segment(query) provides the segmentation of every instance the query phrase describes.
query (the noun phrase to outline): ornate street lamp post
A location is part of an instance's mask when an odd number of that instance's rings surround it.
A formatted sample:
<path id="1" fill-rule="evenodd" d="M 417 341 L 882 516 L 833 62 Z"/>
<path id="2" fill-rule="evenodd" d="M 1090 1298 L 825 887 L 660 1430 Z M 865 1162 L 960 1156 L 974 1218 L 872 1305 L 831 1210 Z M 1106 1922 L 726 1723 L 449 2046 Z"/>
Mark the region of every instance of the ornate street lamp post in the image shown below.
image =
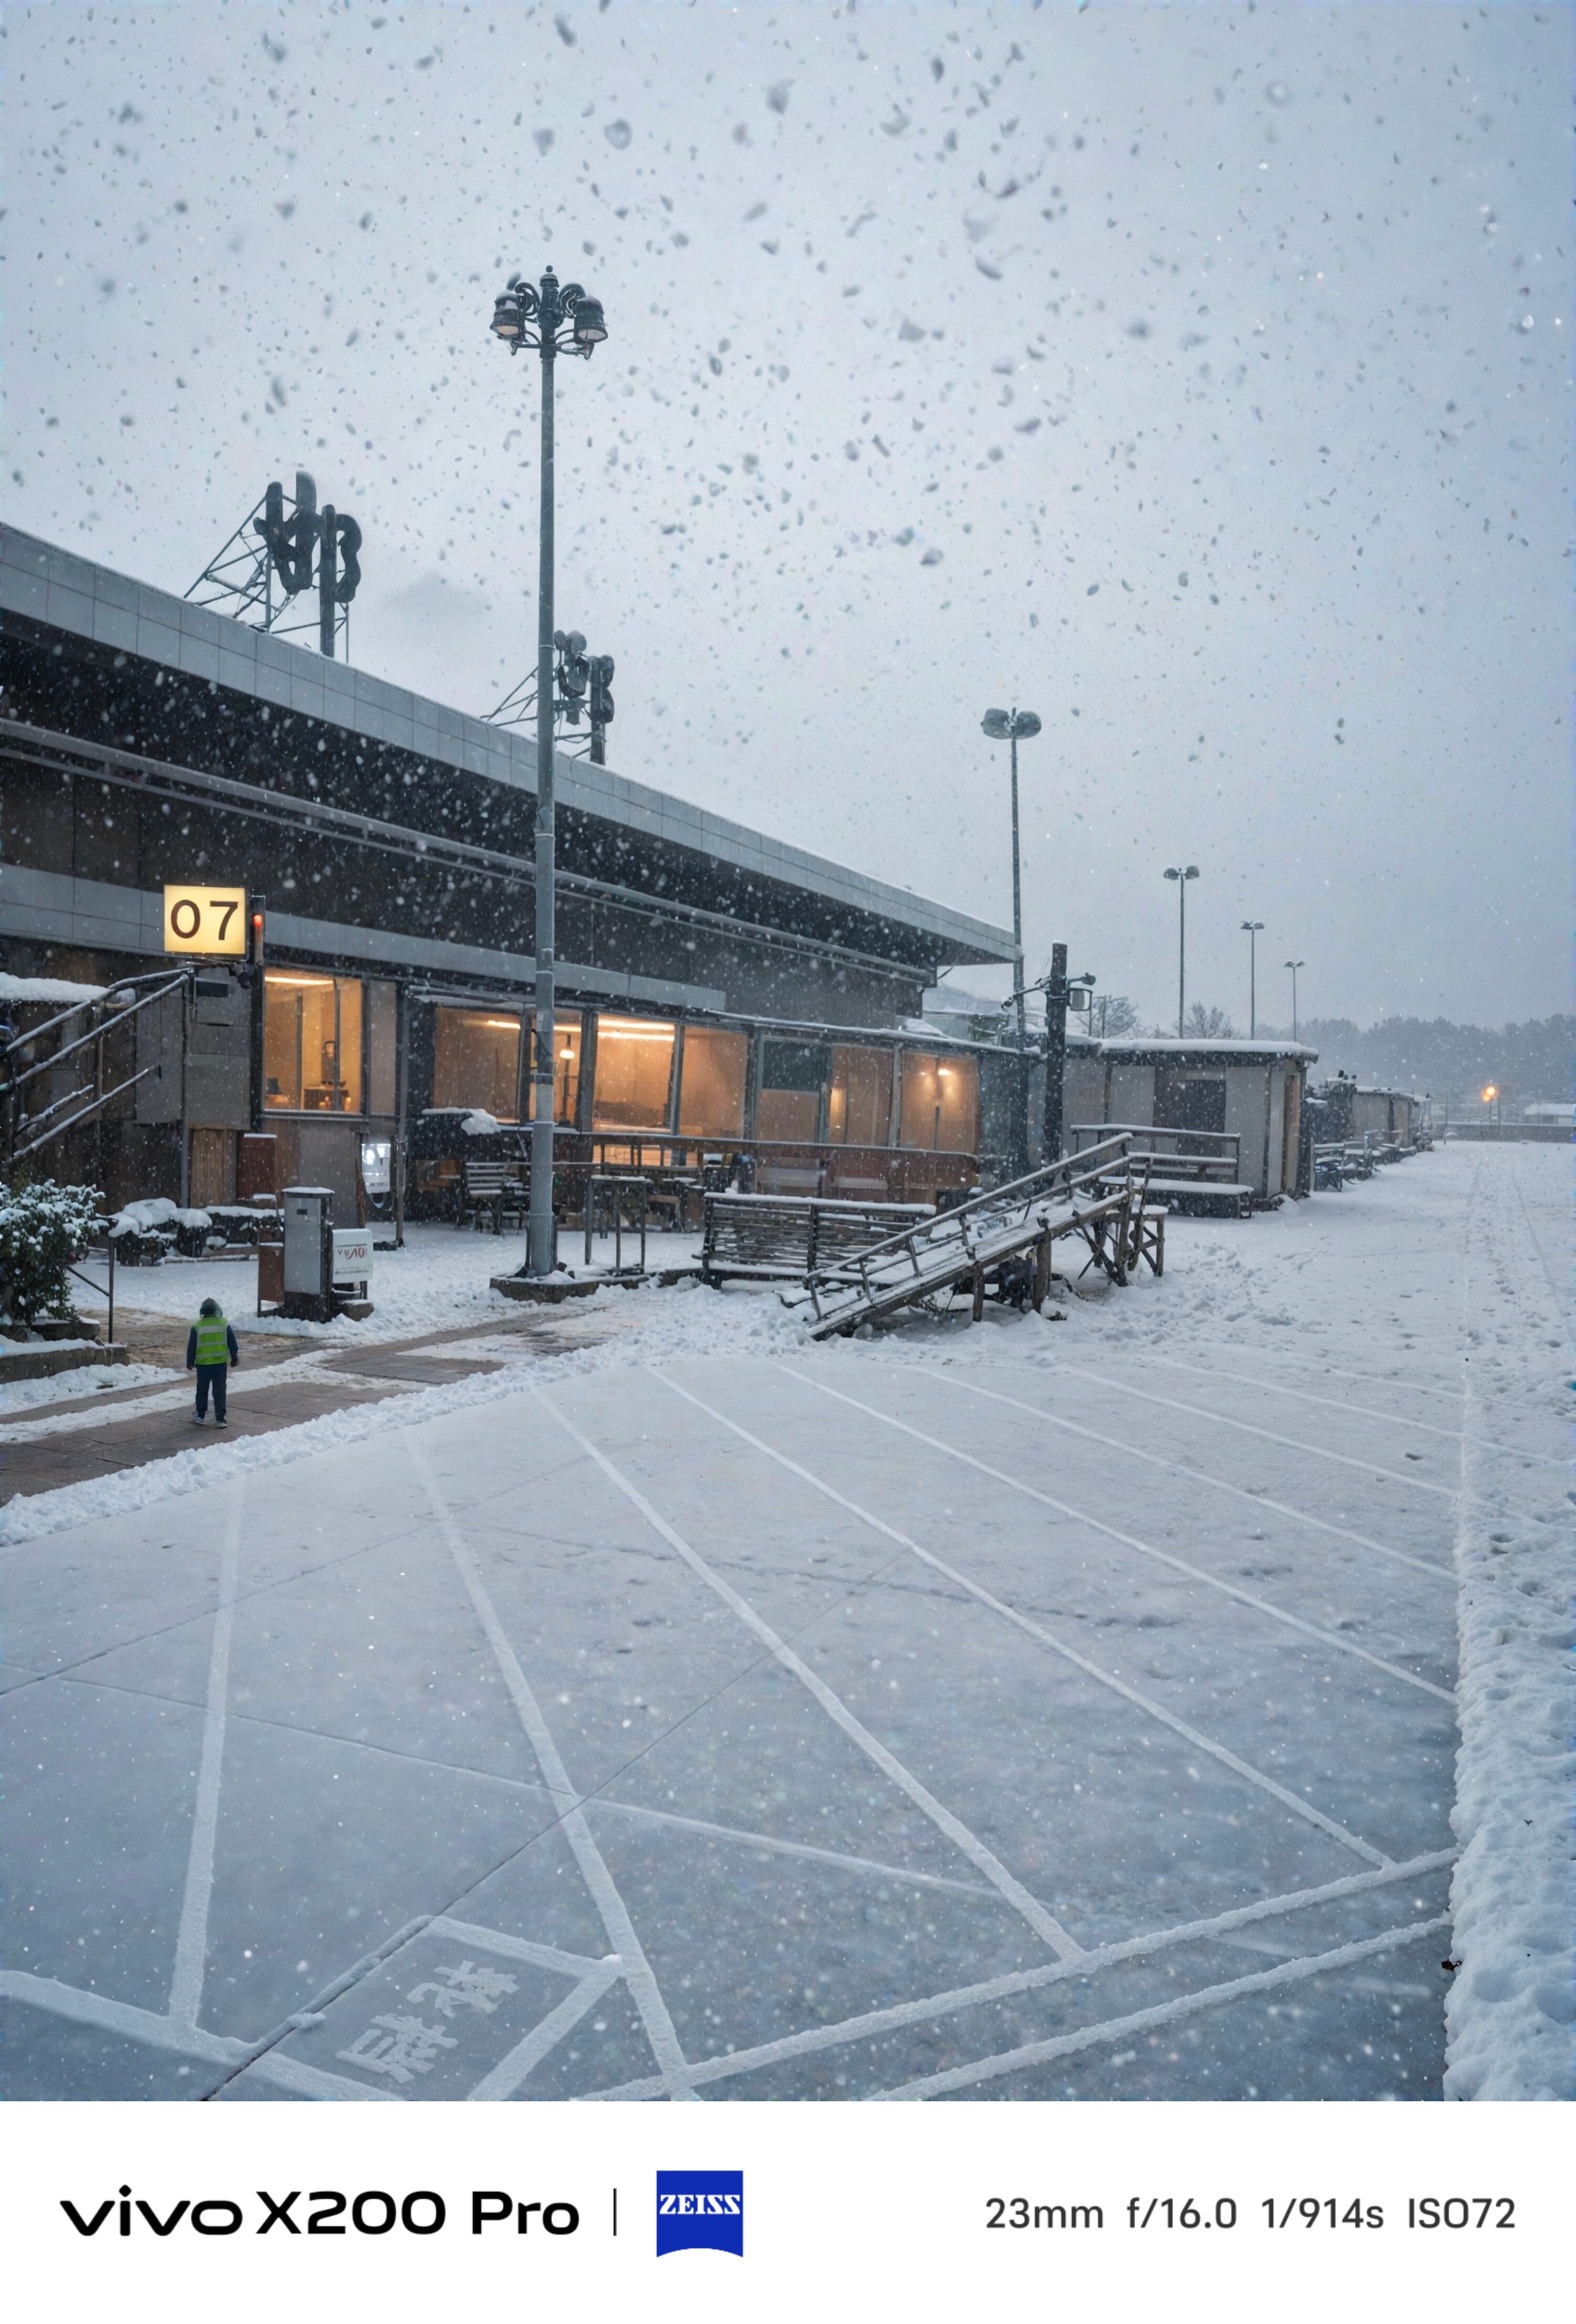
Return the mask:
<path id="1" fill-rule="evenodd" d="M 555 1106 L 555 889 L 553 613 L 554 569 L 554 360 L 559 352 L 588 356 L 607 336 L 602 304 L 576 283 L 559 284 L 550 267 L 536 287 L 516 275 L 495 301 L 492 329 L 516 354 L 523 347 L 539 350 L 542 365 L 537 724 L 535 1009 L 530 1213 L 526 1275 L 548 1276 L 556 1268 L 553 1195 Z"/>

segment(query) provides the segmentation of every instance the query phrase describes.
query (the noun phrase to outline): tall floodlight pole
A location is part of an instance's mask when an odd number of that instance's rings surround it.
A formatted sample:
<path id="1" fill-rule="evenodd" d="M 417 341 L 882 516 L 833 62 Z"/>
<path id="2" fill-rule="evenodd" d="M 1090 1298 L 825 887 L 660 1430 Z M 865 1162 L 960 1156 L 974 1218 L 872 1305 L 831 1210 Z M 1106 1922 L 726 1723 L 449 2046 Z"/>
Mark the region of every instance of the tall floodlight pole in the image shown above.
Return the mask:
<path id="1" fill-rule="evenodd" d="M 1165 872 L 1164 877 L 1178 883 L 1179 908 L 1179 988 L 1177 1033 L 1179 1040 L 1184 1037 L 1185 955 L 1185 897 L 1187 882 L 1199 877 L 1198 866 L 1188 865 L 1182 867 L 1167 867 Z"/>
<path id="2" fill-rule="evenodd" d="M 983 732 L 991 739 L 1009 739 L 1010 747 L 1010 795 L 1015 1000 L 1017 1042 L 1020 1064 L 1018 1115 L 1018 1168 L 1026 1171 L 1028 1166 L 1027 1029 L 1022 933 L 1018 746 L 1019 739 L 1030 739 L 1041 731 L 1041 719 L 1030 711 L 988 709 L 982 723 Z"/>
<path id="3" fill-rule="evenodd" d="M 1290 970 L 1292 976 L 1293 1020 L 1292 1037 L 1295 1045 L 1298 1039 L 1297 971 L 1306 963 L 1302 960 L 1288 960 L 1284 964 Z"/>
<path id="4" fill-rule="evenodd" d="M 1250 934 L 1250 1039 L 1256 1038 L 1256 935 L 1263 930 L 1265 924 L 1245 919 L 1240 925 L 1243 931 Z"/>
<path id="5" fill-rule="evenodd" d="M 516 274 L 495 300 L 492 329 L 516 354 L 522 347 L 538 349 L 541 357 L 540 504 L 537 717 L 535 1009 L 530 1217 L 526 1275 L 548 1276 L 556 1267 L 553 1195 L 555 1110 L 555 884 L 553 606 L 554 576 L 554 361 L 559 351 L 588 357 L 607 335 L 602 304 L 576 283 L 560 284 L 549 267 L 535 287 Z"/>

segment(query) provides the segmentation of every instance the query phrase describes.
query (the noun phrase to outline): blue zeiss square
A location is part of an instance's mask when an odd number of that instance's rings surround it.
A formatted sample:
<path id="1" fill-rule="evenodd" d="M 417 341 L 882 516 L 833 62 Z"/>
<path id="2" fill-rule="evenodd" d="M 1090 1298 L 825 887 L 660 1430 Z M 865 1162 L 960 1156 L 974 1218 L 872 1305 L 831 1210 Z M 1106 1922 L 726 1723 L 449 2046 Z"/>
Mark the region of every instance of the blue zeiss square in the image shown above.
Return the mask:
<path id="1" fill-rule="evenodd" d="M 657 2256 L 686 2248 L 709 2248 L 743 2256 L 743 2193 L 742 2172 L 658 2172 L 657 2176 Z"/>

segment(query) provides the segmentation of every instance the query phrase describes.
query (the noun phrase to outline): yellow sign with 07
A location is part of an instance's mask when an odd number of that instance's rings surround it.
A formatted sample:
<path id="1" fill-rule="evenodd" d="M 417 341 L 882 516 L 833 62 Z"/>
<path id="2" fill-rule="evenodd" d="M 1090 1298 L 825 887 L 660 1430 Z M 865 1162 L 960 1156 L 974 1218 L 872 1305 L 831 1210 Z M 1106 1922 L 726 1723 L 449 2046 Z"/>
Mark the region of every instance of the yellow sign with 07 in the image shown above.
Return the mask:
<path id="1" fill-rule="evenodd" d="M 245 957 L 247 932 L 246 893 L 244 888 L 199 885 L 186 882 L 164 885 L 164 952 L 221 957 Z"/>

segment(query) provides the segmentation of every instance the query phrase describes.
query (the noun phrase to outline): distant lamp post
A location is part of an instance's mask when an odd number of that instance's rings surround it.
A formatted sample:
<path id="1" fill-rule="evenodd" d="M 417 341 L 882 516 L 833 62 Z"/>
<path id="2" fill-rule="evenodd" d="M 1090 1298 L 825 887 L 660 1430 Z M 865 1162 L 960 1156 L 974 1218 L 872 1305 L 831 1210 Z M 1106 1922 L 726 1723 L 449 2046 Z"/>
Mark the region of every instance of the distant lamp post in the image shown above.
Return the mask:
<path id="1" fill-rule="evenodd" d="M 1027 1038 L 1021 911 L 1018 742 L 1040 733 L 1042 722 L 1037 715 L 1028 711 L 989 709 L 982 721 L 982 732 L 992 740 L 1009 739 L 1010 748 L 1010 782 L 1014 961 L 1014 988 L 1018 1047 L 1021 1061 L 1027 1051 Z M 1026 1066 L 1020 1072 L 1021 1084 L 1018 1112 L 1019 1168 L 1028 1169 L 1028 1081 Z"/>
<path id="2" fill-rule="evenodd" d="M 1481 1101 L 1485 1106 L 1488 1108 L 1488 1119 L 1492 1121 L 1497 1119 L 1497 1102 L 1499 1096 L 1498 1086 L 1491 1083 L 1481 1091 Z"/>
<path id="3" fill-rule="evenodd" d="M 1292 976 L 1293 1020 L 1292 1038 L 1295 1045 L 1298 1039 L 1298 1019 L 1297 973 L 1306 963 L 1302 960 L 1288 960 L 1284 964 L 1290 970 Z"/>
<path id="4" fill-rule="evenodd" d="M 548 1276 L 557 1265 L 552 1204 L 555 1116 L 555 834 L 553 738 L 554 718 L 554 361 L 560 352 L 587 358 L 608 335 L 602 304 L 576 282 L 560 284 L 549 267 L 535 287 L 516 274 L 495 300 L 491 329 L 516 355 L 522 347 L 538 350 L 542 364 L 537 728 L 535 1010 L 530 1219 L 526 1275 Z"/>
<path id="5" fill-rule="evenodd" d="M 1265 924 L 1245 919 L 1240 925 L 1242 930 L 1250 934 L 1250 1039 L 1256 1038 L 1256 935 L 1263 930 Z"/>
<path id="6" fill-rule="evenodd" d="M 1198 866 L 1189 865 L 1183 867 L 1166 867 L 1164 877 L 1178 883 L 1179 910 L 1179 988 L 1177 1035 L 1180 1040 L 1184 1034 L 1185 962 L 1185 903 L 1186 883 L 1200 877 Z"/>

